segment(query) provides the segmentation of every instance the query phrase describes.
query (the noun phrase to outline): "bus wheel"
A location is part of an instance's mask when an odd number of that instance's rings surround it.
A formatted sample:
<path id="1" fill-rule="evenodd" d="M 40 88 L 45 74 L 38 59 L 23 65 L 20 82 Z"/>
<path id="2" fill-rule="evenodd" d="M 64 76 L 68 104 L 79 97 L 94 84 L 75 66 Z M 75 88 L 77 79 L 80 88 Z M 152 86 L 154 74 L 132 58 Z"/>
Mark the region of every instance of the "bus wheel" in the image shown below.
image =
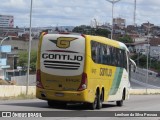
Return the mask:
<path id="1" fill-rule="evenodd" d="M 48 100 L 48 106 L 51 107 L 66 107 L 67 103 L 65 102 L 54 101 Z"/>
<path id="2" fill-rule="evenodd" d="M 101 109 L 102 108 L 103 98 L 103 90 L 101 94 L 102 95 L 98 95 L 97 102 L 97 109 Z"/>
<path id="3" fill-rule="evenodd" d="M 116 101 L 117 106 L 123 106 L 123 100 L 119 100 L 121 101 Z"/>
<path id="4" fill-rule="evenodd" d="M 124 101 L 125 99 L 125 92 L 123 90 L 122 99 L 122 100 L 118 101 L 116 101 L 117 106 L 121 106 L 119 107 L 123 106 L 123 99 Z"/>
<path id="5" fill-rule="evenodd" d="M 56 102 L 54 101 L 48 100 L 47 102 L 49 107 L 52 107 L 56 105 Z"/>
<path id="6" fill-rule="evenodd" d="M 98 93 L 96 92 L 95 98 L 93 103 L 89 103 L 89 107 L 93 110 L 95 110 L 97 106 Z"/>

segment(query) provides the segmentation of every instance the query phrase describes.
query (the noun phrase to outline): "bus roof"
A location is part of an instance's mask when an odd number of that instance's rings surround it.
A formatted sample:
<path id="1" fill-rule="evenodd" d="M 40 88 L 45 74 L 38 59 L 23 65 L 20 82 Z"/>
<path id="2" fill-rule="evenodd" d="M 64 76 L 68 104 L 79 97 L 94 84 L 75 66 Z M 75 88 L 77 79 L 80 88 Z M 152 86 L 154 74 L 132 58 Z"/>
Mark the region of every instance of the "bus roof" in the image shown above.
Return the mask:
<path id="1" fill-rule="evenodd" d="M 86 38 L 88 39 L 86 40 L 95 40 L 95 41 L 110 45 L 111 46 L 112 46 L 125 50 L 130 53 L 129 50 L 125 44 L 119 41 L 109 39 L 109 38 L 104 37 L 100 36 L 88 35 L 77 33 L 64 33 L 66 32 L 62 33 L 61 32 L 59 33 L 47 33 L 50 34 L 62 34 L 76 36 L 82 36 Z"/>

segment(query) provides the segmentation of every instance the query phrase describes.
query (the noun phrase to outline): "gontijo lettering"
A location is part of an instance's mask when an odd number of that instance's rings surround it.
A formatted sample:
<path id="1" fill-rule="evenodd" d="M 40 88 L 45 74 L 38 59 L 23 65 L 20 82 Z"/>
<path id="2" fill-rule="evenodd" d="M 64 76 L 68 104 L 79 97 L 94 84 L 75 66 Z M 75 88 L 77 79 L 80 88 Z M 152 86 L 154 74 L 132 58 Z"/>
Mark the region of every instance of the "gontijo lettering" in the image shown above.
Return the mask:
<path id="1" fill-rule="evenodd" d="M 82 61 L 83 60 L 83 56 L 76 55 L 72 55 L 71 57 L 71 55 L 61 54 L 55 54 L 43 53 L 42 56 L 43 59 L 51 59 L 60 60 L 64 60 L 77 61 Z"/>
<path id="2" fill-rule="evenodd" d="M 112 75 L 112 69 L 104 68 L 100 68 L 100 76 L 107 76 L 111 77 Z"/>

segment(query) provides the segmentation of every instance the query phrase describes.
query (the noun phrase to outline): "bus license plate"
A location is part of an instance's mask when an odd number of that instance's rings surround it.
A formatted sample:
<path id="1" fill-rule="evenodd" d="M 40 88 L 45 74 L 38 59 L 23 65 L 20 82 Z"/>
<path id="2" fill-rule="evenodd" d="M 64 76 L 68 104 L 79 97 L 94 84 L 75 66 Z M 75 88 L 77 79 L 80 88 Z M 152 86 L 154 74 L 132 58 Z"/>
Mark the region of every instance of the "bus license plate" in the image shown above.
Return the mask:
<path id="1" fill-rule="evenodd" d="M 55 93 L 55 95 L 60 97 L 64 96 L 64 93 Z"/>

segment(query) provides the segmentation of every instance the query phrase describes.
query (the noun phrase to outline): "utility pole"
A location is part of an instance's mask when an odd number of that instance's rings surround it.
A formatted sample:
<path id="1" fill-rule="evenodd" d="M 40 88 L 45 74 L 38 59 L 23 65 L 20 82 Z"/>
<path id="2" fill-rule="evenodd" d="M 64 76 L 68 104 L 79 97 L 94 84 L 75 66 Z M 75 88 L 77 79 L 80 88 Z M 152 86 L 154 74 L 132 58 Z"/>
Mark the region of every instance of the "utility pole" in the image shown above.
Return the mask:
<path id="1" fill-rule="evenodd" d="M 147 51 L 146 49 L 147 53 L 147 72 L 146 76 L 147 74 L 146 79 L 146 84 L 148 84 L 148 71 L 149 67 L 148 66 L 148 60 L 149 62 L 148 58 L 149 60 L 149 55 L 150 49 L 148 48 L 150 48 L 149 44 L 150 46 L 149 41 L 149 34 L 150 30 L 151 26 L 150 28 L 150 23 L 148 21 L 148 26 L 147 27 L 148 31 L 147 40 Z M 146 88 L 146 95 L 147 93 L 147 89 L 148 85 Z"/>
<path id="2" fill-rule="evenodd" d="M 26 91 L 26 95 L 28 95 L 29 79 L 29 75 L 30 65 L 30 60 L 31 46 L 31 42 L 32 38 L 31 34 L 31 30 L 32 16 L 32 0 L 31 0 L 30 13 L 30 25 L 29 36 L 29 40 L 28 44 L 29 42 L 28 49 L 28 62 L 27 75 L 27 80 Z"/>
<path id="3" fill-rule="evenodd" d="M 136 0 L 134 0 L 134 18 L 133 16 L 134 22 L 134 27 L 136 27 Z"/>
<path id="4" fill-rule="evenodd" d="M 97 21 L 94 17 L 95 24 L 96 30 L 97 28 Z"/>
<path id="5" fill-rule="evenodd" d="M 112 25 L 111 36 L 111 40 L 113 37 L 113 20 L 114 8 L 114 4 L 120 1 L 121 0 L 105 0 L 107 1 L 111 3 L 112 3 Z"/>

